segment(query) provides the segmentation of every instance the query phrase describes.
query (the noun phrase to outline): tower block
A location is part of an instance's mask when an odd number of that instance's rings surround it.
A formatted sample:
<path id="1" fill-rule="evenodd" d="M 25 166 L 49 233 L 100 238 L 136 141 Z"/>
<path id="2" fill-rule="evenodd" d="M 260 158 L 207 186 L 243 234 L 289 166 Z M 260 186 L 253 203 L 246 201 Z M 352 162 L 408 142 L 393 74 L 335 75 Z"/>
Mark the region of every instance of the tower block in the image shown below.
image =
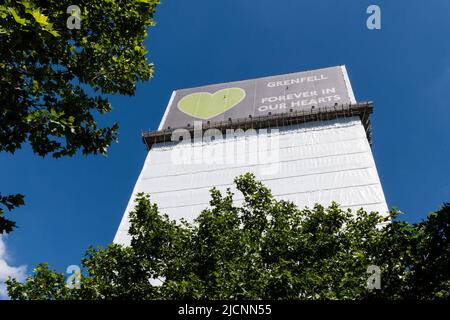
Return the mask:
<path id="1" fill-rule="evenodd" d="M 371 101 L 356 102 L 345 65 L 321 69 L 179 90 L 173 92 L 158 129 L 143 134 L 143 142 L 147 145 L 148 153 L 113 242 L 127 245 L 130 241 L 128 213 L 133 210 L 135 197 L 139 192 L 150 193 L 152 203 L 157 203 L 160 211 L 177 220 L 181 218 L 191 221 L 204 209 L 209 206 L 210 195 L 209 190 L 214 187 L 223 190 L 230 188 L 235 192 L 235 202 L 238 206 L 242 201 L 242 195 L 234 189 L 233 181 L 236 176 L 251 172 L 271 190 L 275 198 L 293 201 L 299 208 L 314 206 L 317 202 L 327 207 L 334 200 L 344 208 L 359 209 L 387 214 L 388 209 L 371 149 L 371 131 L 370 116 L 373 111 L 373 105 Z"/>

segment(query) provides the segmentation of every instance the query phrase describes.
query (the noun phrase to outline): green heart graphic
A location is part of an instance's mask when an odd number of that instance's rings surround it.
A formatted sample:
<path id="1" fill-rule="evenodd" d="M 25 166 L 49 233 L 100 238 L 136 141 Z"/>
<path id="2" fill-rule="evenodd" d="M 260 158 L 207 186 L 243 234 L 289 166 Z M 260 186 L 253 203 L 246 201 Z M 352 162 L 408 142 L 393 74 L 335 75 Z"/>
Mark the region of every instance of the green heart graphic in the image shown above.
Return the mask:
<path id="1" fill-rule="evenodd" d="M 244 90 L 240 88 L 228 88 L 217 91 L 213 94 L 206 92 L 198 92 L 187 95 L 178 102 L 178 109 L 190 116 L 206 120 L 221 114 L 237 105 L 245 98 L 246 94 Z"/>

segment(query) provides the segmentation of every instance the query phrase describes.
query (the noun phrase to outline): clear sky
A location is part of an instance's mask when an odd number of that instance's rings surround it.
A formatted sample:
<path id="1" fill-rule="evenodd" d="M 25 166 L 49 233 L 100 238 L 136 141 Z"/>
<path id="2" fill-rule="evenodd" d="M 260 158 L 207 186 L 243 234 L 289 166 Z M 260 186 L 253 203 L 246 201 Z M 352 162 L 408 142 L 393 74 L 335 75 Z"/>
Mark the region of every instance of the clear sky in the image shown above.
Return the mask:
<path id="1" fill-rule="evenodd" d="M 402 219 L 417 222 L 450 198 L 450 120 L 449 96 L 450 83 L 450 2 L 446 0 L 381 1 L 349 0 L 201 0 L 179 1 L 162 0 L 156 15 L 157 25 L 150 30 L 147 45 L 150 60 L 155 63 L 155 76 L 150 82 L 139 84 L 135 97 L 112 97 L 113 111 L 101 119 L 101 123 L 120 122 L 119 143 L 112 146 L 108 157 L 78 155 L 72 158 L 39 158 L 26 147 L 14 155 L 0 154 L 0 190 L 3 194 L 22 193 L 26 195 L 26 206 L 16 210 L 9 217 L 18 222 L 19 228 L 0 242 L 0 268 L 6 255 L 9 266 L 27 266 L 27 273 L 39 262 L 47 262 L 59 271 L 65 271 L 68 265 L 78 264 L 88 245 L 105 245 L 112 241 L 145 158 L 147 150 L 141 140 L 141 132 L 157 128 L 173 89 L 280 74 L 346 64 L 357 100 L 373 100 L 375 109 L 372 118 L 374 156 L 389 208 L 395 206 L 407 214 Z M 366 29 L 366 9 L 371 3 L 381 6 L 382 30 Z"/>

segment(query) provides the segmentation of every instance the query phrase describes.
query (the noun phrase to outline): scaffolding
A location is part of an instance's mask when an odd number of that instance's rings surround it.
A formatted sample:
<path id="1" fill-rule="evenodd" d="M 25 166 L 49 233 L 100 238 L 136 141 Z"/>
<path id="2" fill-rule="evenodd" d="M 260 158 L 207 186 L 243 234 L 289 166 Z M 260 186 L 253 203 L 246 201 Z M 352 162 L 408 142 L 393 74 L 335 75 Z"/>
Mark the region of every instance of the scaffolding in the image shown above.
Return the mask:
<path id="1" fill-rule="evenodd" d="M 229 119 L 225 121 L 213 122 L 208 121 L 201 124 L 203 132 L 209 129 L 217 129 L 224 133 L 228 129 L 240 129 L 244 130 L 253 129 L 260 129 L 278 127 L 283 127 L 305 123 L 319 121 L 327 121 L 339 118 L 345 118 L 358 116 L 363 124 L 369 144 L 372 146 L 371 130 L 370 116 L 373 112 L 373 101 L 366 101 L 353 104 L 343 104 L 327 107 L 317 108 L 313 107 L 309 110 L 305 111 L 295 111 L 291 108 L 289 112 L 283 113 L 271 114 L 254 117 L 249 114 L 249 118 Z M 142 135 L 143 141 L 146 145 L 148 150 L 156 143 L 164 143 L 170 141 L 174 130 L 179 129 L 184 129 L 190 132 L 191 137 L 194 131 L 194 127 L 189 124 L 187 126 L 178 128 L 168 128 L 163 130 L 144 132 Z"/>

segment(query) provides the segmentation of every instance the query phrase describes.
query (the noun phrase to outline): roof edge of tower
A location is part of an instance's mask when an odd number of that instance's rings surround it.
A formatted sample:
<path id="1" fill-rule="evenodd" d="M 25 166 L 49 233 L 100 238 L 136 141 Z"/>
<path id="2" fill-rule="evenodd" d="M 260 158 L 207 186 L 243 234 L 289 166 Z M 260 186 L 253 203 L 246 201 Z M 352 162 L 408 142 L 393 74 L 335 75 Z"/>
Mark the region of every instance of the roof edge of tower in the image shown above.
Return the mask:
<path id="1" fill-rule="evenodd" d="M 229 119 L 228 121 L 212 122 L 203 123 L 201 129 L 203 132 L 209 129 L 217 129 L 225 133 L 225 129 L 259 129 L 288 126 L 294 124 L 318 121 L 325 121 L 340 118 L 345 118 L 357 116 L 359 117 L 365 129 L 366 135 L 370 145 L 372 146 L 372 141 L 370 115 L 373 113 L 373 101 L 365 101 L 354 104 L 347 104 L 335 105 L 331 107 L 313 108 L 307 111 L 291 111 L 286 113 L 274 114 L 270 114 L 262 116 L 236 119 Z M 154 143 L 171 142 L 172 133 L 178 129 L 184 129 L 192 133 L 197 129 L 189 125 L 184 127 L 144 132 L 142 136 L 143 141 L 146 145 L 149 151 Z"/>

